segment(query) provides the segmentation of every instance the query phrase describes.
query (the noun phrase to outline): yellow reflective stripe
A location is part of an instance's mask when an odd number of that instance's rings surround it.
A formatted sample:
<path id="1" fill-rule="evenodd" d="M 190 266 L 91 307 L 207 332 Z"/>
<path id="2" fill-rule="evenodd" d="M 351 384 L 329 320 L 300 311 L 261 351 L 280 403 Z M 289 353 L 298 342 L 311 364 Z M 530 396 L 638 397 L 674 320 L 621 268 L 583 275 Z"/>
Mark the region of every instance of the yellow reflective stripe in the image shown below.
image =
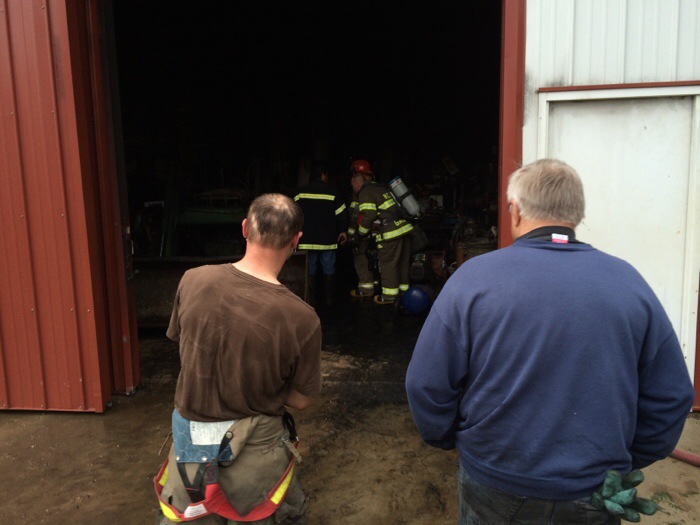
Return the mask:
<path id="1" fill-rule="evenodd" d="M 333 250 L 337 249 L 337 244 L 328 245 L 308 244 L 299 244 L 297 249 L 306 250 Z"/>
<path id="2" fill-rule="evenodd" d="M 395 230 L 388 232 L 382 233 L 382 240 L 387 240 L 395 238 L 404 234 L 412 230 L 413 226 L 409 223 Z"/>
<path id="3" fill-rule="evenodd" d="M 366 234 L 370 231 L 369 228 L 366 228 L 361 225 L 359 227 L 359 232 L 361 235 L 365 235 Z"/>
<path id="4" fill-rule="evenodd" d="M 359 204 L 358 201 L 352 201 L 349 206 L 350 208 L 354 208 L 358 207 Z"/>
<path id="5" fill-rule="evenodd" d="M 374 290 L 374 284 L 373 282 L 370 282 L 366 283 L 358 283 L 358 288 L 363 289 L 367 289 Z"/>
<path id="6" fill-rule="evenodd" d="M 169 519 L 170 521 L 178 523 L 184 521 L 178 517 L 163 501 L 160 501 L 160 505 L 162 513 L 166 516 L 165 517 Z"/>
<path id="7" fill-rule="evenodd" d="M 279 505 L 285 494 L 290 484 L 294 469 L 294 465 L 292 467 L 282 483 L 278 488 L 270 499 L 270 501 L 276 505 Z"/>
<path id="8" fill-rule="evenodd" d="M 170 464 L 166 465 L 162 475 L 160 479 L 157 481 L 159 482 L 161 486 L 165 486 L 166 483 L 168 478 L 169 469 L 169 465 Z"/>
<path id="9" fill-rule="evenodd" d="M 395 205 L 396 204 L 394 200 L 392 199 L 390 199 L 386 201 L 379 206 L 379 209 L 384 210 L 385 210 Z"/>
<path id="10" fill-rule="evenodd" d="M 369 210 L 375 210 L 375 212 L 377 208 L 375 204 L 373 203 L 364 203 L 359 205 L 359 209 L 360 211 Z"/>
<path id="11" fill-rule="evenodd" d="M 348 228 L 347 232 L 349 236 L 350 235 L 354 235 L 356 231 L 355 228 Z"/>
<path id="12" fill-rule="evenodd" d="M 395 296 L 399 294 L 399 288 L 388 288 L 382 287 L 382 294 L 384 295 L 391 296 Z"/>
<path id="13" fill-rule="evenodd" d="M 343 212 L 346 208 L 345 204 L 342 204 L 337 210 L 336 208 L 335 215 L 338 215 Z"/>
<path id="14" fill-rule="evenodd" d="M 410 285 L 408 284 L 402 284 L 399 286 L 399 290 L 403 292 L 407 291 L 409 289 Z"/>
<path id="15" fill-rule="evenodd" d="M 335 195 L 321 194 L 305 193 L 301 193 L 296 195 L 294 199 L 295 201 L 301 199 L 301 198 L 306 199 L 324 200 L 328 200 L 332 201 L 335 199 Z"/>

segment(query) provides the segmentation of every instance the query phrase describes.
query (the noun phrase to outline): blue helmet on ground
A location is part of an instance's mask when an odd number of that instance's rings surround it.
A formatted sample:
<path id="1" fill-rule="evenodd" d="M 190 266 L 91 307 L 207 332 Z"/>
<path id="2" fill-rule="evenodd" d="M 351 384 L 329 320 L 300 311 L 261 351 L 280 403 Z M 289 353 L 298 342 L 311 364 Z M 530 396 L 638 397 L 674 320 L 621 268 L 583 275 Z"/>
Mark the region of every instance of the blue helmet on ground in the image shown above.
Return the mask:
<path id="1" fill-rule="evenodd" d="M 430 309 L 432 302 L 430 294 L 422 287 L 413 285 L 402 296 L 402 305 L 407 312 L 414 314 L 421 314 L 426 312 Z"/>

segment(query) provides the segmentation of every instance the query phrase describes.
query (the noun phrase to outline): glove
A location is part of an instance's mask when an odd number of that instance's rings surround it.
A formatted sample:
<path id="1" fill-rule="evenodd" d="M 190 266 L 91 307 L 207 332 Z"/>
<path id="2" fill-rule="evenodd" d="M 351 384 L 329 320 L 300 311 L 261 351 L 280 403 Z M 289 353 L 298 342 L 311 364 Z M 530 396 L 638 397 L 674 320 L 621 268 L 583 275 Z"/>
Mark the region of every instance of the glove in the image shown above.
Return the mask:
<path id="1" fill-rule="evenodd" d="M 598 509 L 605 510 L 612 515 L 631 522 L 638 522 L 642 519 L 639 514 L 652 515 L 657 511 L 658 507 L 656 503 L 647 499 L 637 497 L 637 486 L 645 479 L 641 470 L 634 470 L 623 477 L 618 471 L 611 470 L 606 473 L 605 482 L 592 494 L 591 503 Z"/>

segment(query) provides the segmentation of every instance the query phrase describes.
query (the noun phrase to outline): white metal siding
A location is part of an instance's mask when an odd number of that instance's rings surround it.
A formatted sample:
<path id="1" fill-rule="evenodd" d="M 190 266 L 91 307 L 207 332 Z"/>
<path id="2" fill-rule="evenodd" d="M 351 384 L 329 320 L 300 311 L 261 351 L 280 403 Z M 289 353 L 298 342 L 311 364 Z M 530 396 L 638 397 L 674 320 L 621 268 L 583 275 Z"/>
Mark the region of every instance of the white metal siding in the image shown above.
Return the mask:
<path id="1" fill-rule="evenodd" d="M 700 0 L 527 0 L 525 115 L 523 139 L 523 158 L 525 162 L 534 159 L 536 154 L 537 90 L 544 87 L 597 85 L 700 80 Z"/>
<path id="2" fill-rule="evenodd" d="M 693 80 L 700 78 L 700 2 L 696 0 L 527 0 L 526 65 L 528 75 L 533 82 L 532 87 L 539 87 Z"/>

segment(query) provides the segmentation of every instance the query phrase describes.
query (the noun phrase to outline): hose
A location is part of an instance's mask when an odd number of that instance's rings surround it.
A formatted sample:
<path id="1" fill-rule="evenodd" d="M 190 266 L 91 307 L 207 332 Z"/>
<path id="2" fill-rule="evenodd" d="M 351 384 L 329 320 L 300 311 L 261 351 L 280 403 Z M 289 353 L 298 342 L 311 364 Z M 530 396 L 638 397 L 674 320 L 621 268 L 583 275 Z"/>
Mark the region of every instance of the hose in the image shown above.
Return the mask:
<path id="1" fill-rule="evenodd" d="M 670 457 L 690 464 L 696 467 L 700 467 L 700 456 L 687 451 L 676 448 L 671 452 Z"/>

